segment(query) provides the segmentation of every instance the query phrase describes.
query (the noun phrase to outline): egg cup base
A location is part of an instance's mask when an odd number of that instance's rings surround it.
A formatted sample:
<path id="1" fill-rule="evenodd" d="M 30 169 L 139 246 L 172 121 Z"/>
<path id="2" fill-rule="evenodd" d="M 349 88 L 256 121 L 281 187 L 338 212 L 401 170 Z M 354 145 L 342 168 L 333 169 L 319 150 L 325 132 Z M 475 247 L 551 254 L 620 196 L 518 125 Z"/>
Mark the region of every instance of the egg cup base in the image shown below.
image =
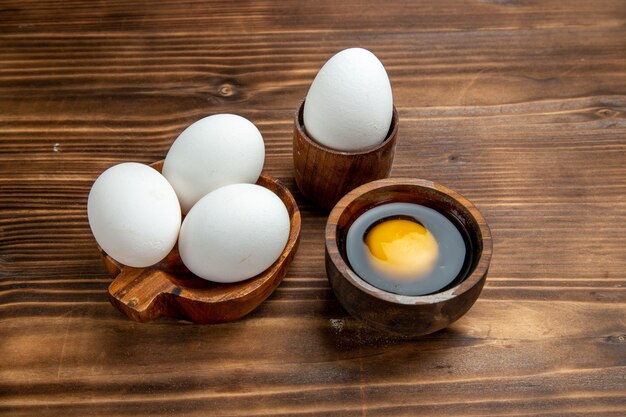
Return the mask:
<path id="1" fill-rule="evenodd" d="M 383 142 L 373 147 L 358 151 L 340 151 L 329 148 L 319 143 L 309 136 L 304 125 L 304 111 L 306 98 L 301 101 L 295 114 L 294 125 L 293 150 L 294 175 L 297 186 L 303 195 L 321 209 L 328 211 L 348 192 L 357 187 L 368 182 L 389 177 L 395 153 L 399 121 L 397 110 L 394 106 L 392 121 L 387 135 Z"/>

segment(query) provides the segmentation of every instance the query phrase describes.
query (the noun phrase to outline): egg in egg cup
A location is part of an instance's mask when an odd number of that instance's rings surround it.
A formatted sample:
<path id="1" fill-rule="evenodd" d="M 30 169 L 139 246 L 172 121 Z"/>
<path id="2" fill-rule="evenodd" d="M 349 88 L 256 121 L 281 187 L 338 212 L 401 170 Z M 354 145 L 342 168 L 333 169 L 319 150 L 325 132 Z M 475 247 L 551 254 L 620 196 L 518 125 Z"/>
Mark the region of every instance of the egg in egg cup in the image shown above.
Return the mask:
<path id="1" fill-rule="evenodd" d="M 387 73 L 381 61 L 371 52 L 362 48 L 349 48 L 339 52 L 330 58 L 318 72 L 309 89 L 306 97 L 300 104 L 295 114 L 295 124 L 293 142 L 293 153 L 295 180 L 302 194 L 319 207 L 329 211 L 341 197 L 358 186 L 371 181 L 388 177 L 393 163 L 398 129 L 398 115 L 393 103 L 392 87 Z"/>

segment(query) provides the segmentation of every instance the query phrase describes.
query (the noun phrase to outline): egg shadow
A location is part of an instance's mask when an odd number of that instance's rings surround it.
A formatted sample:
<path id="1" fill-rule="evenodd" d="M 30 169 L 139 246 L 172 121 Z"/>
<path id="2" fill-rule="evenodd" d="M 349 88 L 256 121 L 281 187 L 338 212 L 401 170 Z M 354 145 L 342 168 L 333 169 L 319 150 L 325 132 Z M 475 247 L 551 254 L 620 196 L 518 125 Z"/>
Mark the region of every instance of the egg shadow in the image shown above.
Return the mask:
<path id="1" fill-rule="evenodd" d="M 452 325 L 429 335 L 419 336 L 406 336 L 396 335 L 373 328 L 349 315 L 339 304 L 337 300 L 328 300 L 325 310 L 330 314 L 318 330 L 318 336 L 325 349 L 332 351 L 335 357 L 350 360 L 359 359 L 361 371 L 366 373 L 369 377 L 381 377 L 388 378 L 394 375 L 400 377 L 407 373 L 407 364 L 412 364 L 413 369 L 428 372 L 435 370 L 440 373 L 452 373 L 453 369 L 448 365 L 450 356 L 457 354 L 453 352 L 460 348 L 474 346 L 484 342 L 478 339 L 469 337 L 462 331 L 460 326 Z"/>

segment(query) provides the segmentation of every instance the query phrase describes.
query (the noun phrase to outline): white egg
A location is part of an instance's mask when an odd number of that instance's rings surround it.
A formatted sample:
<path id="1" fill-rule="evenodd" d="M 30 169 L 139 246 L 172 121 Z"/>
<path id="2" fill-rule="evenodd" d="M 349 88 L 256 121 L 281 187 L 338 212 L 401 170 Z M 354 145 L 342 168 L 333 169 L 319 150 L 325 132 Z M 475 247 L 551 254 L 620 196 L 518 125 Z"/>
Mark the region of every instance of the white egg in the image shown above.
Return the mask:
<path id="1" fill-rule="evenodd" d="M 208 194 L 195 204 L 183 221 L 179 238 L 179 250 L 182 261 L 195 275 L 211 281 L 227 283 L 241 281 L 252 277 L 264 271 L 276 261 L 282 252 L 288 240 L 290 228 L 290 219 L 287 209 L 281 199 L 269 189 L 253 184 L 233 184 L 218 189 Z"/>
<path id="2" fill-rule="evenodd" d="M 393 100 L 390 82 L 384 67 L 375 55 L 369 51 L 361 48 L 352 48 L 341 51 L 328 60 L 320 70 L 310 87 L 304 106 L 304 123 L 307 133 L 319 143 L 333 149 L 343 151 L 359 151 L 382 143 L 390 128 L 393 112 Z"/>
<path id="3" fill-rule="evenodd" d="M 163 174 L 172 185 L 179 199 L 183 213 L 187 213 L 196 202 L 210 192 L 225 185 L 237 183 L 253 183 L 257 181 L 263 167 L 265 152 L 262 135 L 253 123 L 241 116 L 230 114 L 217 114 L 199 120 L 188 127 L 180 134 L 171 147 L 164 161 Z"/>
<path id="4" fill-rule="evenodd" d="M 161 261 L 172 249 L 176 242 L 181 224 L 181 211 L 174 189 L 160 173 L 151 167 L 137 163 L 122 163 L 106 170 L 97 178 L 90 191 L 88 201 L 88 219 L 93 234 L 100 247 L 111 257 L 122 264 L 133 267 L 146 267 Z"/>

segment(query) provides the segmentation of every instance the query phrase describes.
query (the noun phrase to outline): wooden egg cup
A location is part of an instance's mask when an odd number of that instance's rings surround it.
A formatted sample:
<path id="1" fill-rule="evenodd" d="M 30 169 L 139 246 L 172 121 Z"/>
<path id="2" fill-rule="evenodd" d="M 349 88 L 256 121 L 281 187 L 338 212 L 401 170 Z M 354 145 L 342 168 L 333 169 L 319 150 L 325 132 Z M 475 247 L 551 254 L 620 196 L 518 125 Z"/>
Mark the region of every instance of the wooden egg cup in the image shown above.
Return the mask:
<path id="1" fill-rule="evenodd" d="M 300 212 L 292 195 L 281 183 L 271 176 L 262 174 L 256 183 L 275 193 L 284 202 L 290 217 L 290 232 L 287 244 L 280 256 L 269 268 L 262 273 L 245 281 L 227 284 L 213 283 L 195 276 L 183 265 L 176 246 L 161 263 L 147 268 L 134 268 L 122 265 L 110 257 L 100 248 L 101 257 L 107 270 L 114 278 L 108 289 L 109 300 L 119 310 L 133 320 L 141 322 L 147 322 L 159 317 L 167 317 L 183 319 L 198 323 L 216 323 L 232 321 L 241 318 L 255 309 L 276 289 L 284 277 L 296 251 L 299 241 L 301 226 Z M 161 172 L 163 160 L 150 165 Z"/>
<path id="2" fill-rule="evenodd" d="M 392 121 L 387 137 L 381 144 L 361 151 L 347 152 L 331 149 L 319 143 L 310 137 L 306 131 L 304 124 L 304 99 L 300 104 L 295 114 L 293 146 L 294 174 L 296 183 L 303 195 L 317 206 L 328 211 L 348 192 L 357 187 L 368 182 L 388 177 L 391 170 L 395 152 L 398 128 L 398 115 L 394 106 Z"/>
<path id="3" fill-rule="evenodd" d="M 326 270 L 332 289 L 342 305 L 350 314 L 375 328 L 404 336 L 417 336 L 432 333 L 446 327 L 466 313 L 478 298 L 485 282 L 492 254 L 492 240 L 488 225 L 476 207 L 469 201 L 450 189 L 426 180 L 394 178 L 375 181 L 358 187 L 340 200 L 328 217 L 325 234 L 326 251 L 325 256 Z M 350 267 L 346 253 L 346 239 L 349 228 L 360 215 L 373 207 L 392 202 L 415 203 L 435 209 L 453 222 L 465 237 L 468 254 L 468 272 L 440 291 L 432 294 L 420 296 L 408 296 L 395 294 L 376 288 L 360 278 Z"/>

